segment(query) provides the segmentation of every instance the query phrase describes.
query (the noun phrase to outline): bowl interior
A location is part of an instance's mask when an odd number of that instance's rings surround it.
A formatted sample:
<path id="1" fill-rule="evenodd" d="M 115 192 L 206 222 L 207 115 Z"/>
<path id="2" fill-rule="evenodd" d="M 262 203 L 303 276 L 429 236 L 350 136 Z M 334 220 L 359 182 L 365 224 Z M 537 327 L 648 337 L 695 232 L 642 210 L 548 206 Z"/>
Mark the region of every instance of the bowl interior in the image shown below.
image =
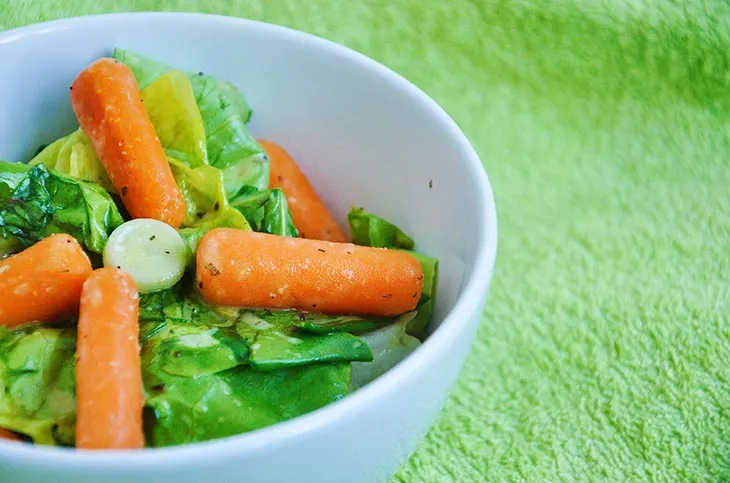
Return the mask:
<path id="1" fill-rule="evenodd" d="M 19 162 L 28 161 L 38 147 L 70 132 L 78 126 L 70 107 L 68 88 L 77 73 L 96 58 L 111 54 L 113 47 L 129 48 L 187 71 L 203 71 L 234 83 L 245 95 L 254 110 L 251 127 L 255 135 L 278 141 L 295 157 L 343 225 L 350 205 L 357 205 L 392 220 L 415 238 L 418 249 L 441 260 L 439 288 L 432 330 L 452 308 L 477 259 L 485 216 L 483 185 L 467 161 L 458 131 L 445 129 L 430 100 L 401 81 L 393 83 L 394 74 L 359 55 L 318 39 L 303 42 L 300 33 L 250 22 L 245 24 L 220 21 L 214 30 L 194 16 L 181 16 L 170 22 L 159 16 L 98 17 L 94 22 L 80 20 L 64 28 L 26 29 L 0 38 L 0 63 L 3 67 L 0 88 L 0 159 Z"/>

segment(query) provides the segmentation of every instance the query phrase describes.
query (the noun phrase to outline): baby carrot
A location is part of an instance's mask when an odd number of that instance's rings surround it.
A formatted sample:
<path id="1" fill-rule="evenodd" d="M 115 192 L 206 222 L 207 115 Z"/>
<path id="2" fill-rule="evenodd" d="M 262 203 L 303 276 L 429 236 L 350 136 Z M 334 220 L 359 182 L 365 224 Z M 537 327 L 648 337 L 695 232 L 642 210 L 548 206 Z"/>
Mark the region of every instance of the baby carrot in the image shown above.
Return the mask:
<path id="1" fill-rule="evenodd" d="M 142 448 L 144 444 L 142 421 L 143 398 L 138 337 L 138 313 L 139 297 L 134 280 L 123 271 L 111 267 L 95 270 L 84 284 L 81 298 L 76 359 L 77 416 L 76 429 L 76 447 L 83 449 L 129 449 Z"/>
<path id="2" fill-rule="evenodd" d="M 22 439 L 14 433 L 5 429 L 1 428 L 0 429 L 0 439 L 22 442 Z"/>
<path id="3" fill-rule="evenodd" d="M 125 207 L 133 218 L 153 218 L 167 223 L 176 228 L 180 226 L 186 214 L 185 202 L 177 185 L 161 144 L 140 97 L 140 92 L 132 71 L 125 65 L 113 59 L 103 58 L 92 64 L 80 73 L 71 86 L 71 103 L 80 125 L 90 140 Z"/>
<path id="4" fill-rule="evenodd" d="M 346 242 L 350 240 L 335 220 L 319 197 L 312 185 L 293 159 L 282 147 L 271 141 L 261 140 L 259 142 L 269 156 L 270 168 L 270 188 L 281 188 L 287 200 L 294 224 L 299 231 L 302 238 L 340 242 Z"/>
<path id="5" fill-rule="evenodd" d="M 405 252 L 340 243 L 284 237 L 233 229 L 222 228 L 212 230 L 203 237 L 198 247 L 196 275 L 197 285 L 205 300 L 214 304 L 254 308 L 295 309 L 335 314 L 355 314 L 385 316 L 399 315 L 415 308 L 421 295 L 423 280 L 422 267 L 413 256 Z"/>
<path id="6" fill-rule="evenodd" d="M 0 262 L 0 325 L 13 326 L 32 321 L 51 321 L 60 317 L 73 314 L 78 308 L 82 285 L 92 271 L 91 263 L 78 242 L 72 237 L 66 234 L 56 234 L 46 238 L 21 252 Z"/>

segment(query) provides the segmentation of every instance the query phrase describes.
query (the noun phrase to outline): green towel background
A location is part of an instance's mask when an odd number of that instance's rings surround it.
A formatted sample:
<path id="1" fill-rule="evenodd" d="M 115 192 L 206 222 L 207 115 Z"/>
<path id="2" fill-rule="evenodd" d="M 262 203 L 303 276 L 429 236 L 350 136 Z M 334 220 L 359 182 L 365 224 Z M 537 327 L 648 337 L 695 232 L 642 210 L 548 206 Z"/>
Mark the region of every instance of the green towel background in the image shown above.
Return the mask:
<path id="1" fill-rule="evenodd" d="M 459 383 L 434 429 L 396 476 L 401 482 L 554 481 L 730 481 L 730 212 L 730 173 L 726 156 L 730 148 L 730 6 L 721 0 L 496 0 L 482 1 L 390 0 L 108 1 L 81 0 L 21 2 L 6 0 L 0 6 L 0 29 L 85 13 L 157 9 L 203 11 L 258 19 L 300 29 L 345 44 L 386 64 L 425 90 L 456 119 L 481 155 L 495 191 L 500 227 L 497 265 L 485 318 Z"/>

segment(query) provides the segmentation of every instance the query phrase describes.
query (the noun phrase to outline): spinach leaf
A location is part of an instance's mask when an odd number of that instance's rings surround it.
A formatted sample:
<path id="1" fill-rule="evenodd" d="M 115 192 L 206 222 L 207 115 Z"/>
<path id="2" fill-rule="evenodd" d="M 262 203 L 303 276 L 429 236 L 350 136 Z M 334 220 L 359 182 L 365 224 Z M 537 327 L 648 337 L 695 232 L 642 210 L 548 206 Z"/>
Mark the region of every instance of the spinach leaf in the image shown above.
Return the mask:
<path id="1" fill-rule="evenodd" d="M 75 420 L 75 386 L 74 371 L 75 329 L 71 327 L 45 327 L 38 324 L 10 330 L 0 326 L 0 426 L 28 436 L 37 444 L 73 444 Z"/>
<path id="2" fill-rule="evenodd" d="M 241 93 L 231 84 L 200 73 L 188 73 L 188 77 L 203 121 L 206 138 L 206 144 L 209 163 L 223 171 L 226 196 L 234 196 L 243 185 L 250 185 L 263 190 L 268 186 L 269 168 L 268 158 L 265 152 L 248 130 L 246 125 L 251 117 L 251 110 Z M 115 49 L 114 57 L 128 65 L 132 70 L 141 88 L 144 88 L 164 74 L 175 69 L 128 50 Z"/>
<path id="3" fill-rule="evenodd" d="M 408 334 L 407 329 L 416 314 L 415 310 L 400 316 L 394 323 L 365 334 L 361 334 L 361 338 L 367 343 L 373 353 L 373 362 L 352 362 L 352 372 L 351 389 L 354 391 L 388 371 L 417 348 L 421 343 L 418 339 Z"/>
<path id="4" fill-rule="evenodd" d="M 243 311 L 236 327 L 239 335 L 246 340 L 251 348 L 249 363 L 254 368 L 265 371 L 311 364 L 321 362 L 356 361 L 372 361 L 372 353 L 368 346 L 360 338 L 345 332 L 322 334 L 313 334 L 299 331 L 294 323 L 300 313 L 293 311 Z"/>
<path id="5" fill-rule="evenodd" d="M 348 215 L 348 221 L 353 242 L 358 245 L 386 248 L 399 248 L 410 250 L 414 248 L 414 241 L 396 226 L 388 221 L 373 214 L 365 212 L 363 208 L 357 208 L 353 207 Z"/>
<path id="6" fill-rule="evenodd" d="M 164 375 L 150 391 L 147 399 L 146 436 L 148 444 L 155 446 L 175 445 L 209 440 L 250 431 L 274 424 L 307 413 L 345 397 L 349 391 L 351 368 L 349 363 L 319 364 L 267 372 L 261 372 L 251 368 L 239 366 L 222 372 L 191 377 L 184 377 Z"/>
<path id="7" fill-rule="evenodd" d="M 110 193 L 117 193 L 88 138 L 80 128 L 72 133 L 55 141 L 45 148 L 31 160 L 28 164 L 32 166 L 39 164 L 43 164 L 47 167 L 81 180 L 92 182 L 101 186 Z"/>
<path id="8" fill-rule="evenodd" d="M 67 233 L 75 237 L 88 251 L 102 253 L 109 234 L 124 221 L 113 200 L 105 190 L 97 185 L 79 180 L 48 169 L 41 164 L 32 167 L 22 166 L 27 171 L 22 179 L 18 176 L 20 167 L 12 163 L 0 163 L 0 176 L 2 189 L 0 195 L 3 199 L 0 208 L 0 232 L 5 240 L 10 236 L 16 237 L 24 246 L 28 246 L 54 233 Z M 14 183 L 13 192 L 6 191 Z"/>
<path id="9" fill-rule="evenodd" d="M 286 199 L 282 191 L 278 188 L 260 191 L 254 187 L 245 185 L 230 200 L 231 206 L 243 214 L 254 231 L 292 237 L 298 237 L 298 232 L 293 223 Z"/>

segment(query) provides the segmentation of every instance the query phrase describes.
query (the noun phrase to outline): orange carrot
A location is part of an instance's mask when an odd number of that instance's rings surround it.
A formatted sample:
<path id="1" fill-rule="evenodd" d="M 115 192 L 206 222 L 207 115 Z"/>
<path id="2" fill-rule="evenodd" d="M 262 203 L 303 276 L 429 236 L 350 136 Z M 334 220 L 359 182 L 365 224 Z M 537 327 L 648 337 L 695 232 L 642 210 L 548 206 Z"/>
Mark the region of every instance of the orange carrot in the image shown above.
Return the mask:
<path id="1" fill-rule="evenodd" d="M 78 324 L 78 334 L 76 366 L 77 411 L 76 434 L 76 447 L 84 449 L 131 449 L 144 447 L 142 423 L 143 394 L 140 361 L 138 313 L 139 297 L 134 279 L 123 271 L 111 267 L 95 270 L 83 286 Z"/>
<path id="2" fill-rule="evenodd" d="M 423 273 L 419 262 L 411 255 L 405 252 L 340 243 L 284 237 L 233 229 L 221 228 L 212 230 L 203 237 L 198 247 L 196 275 L 197 285 L 206 301 L 220 305 L 259 308 L 285 309 L 289 308 L 335 314 L 354 314 L 392 316 L 414 309 L 420 298 L 423 282 Z"/>
<path id="3" fill-rule="evenodd" d="M 1 428 L 0 429 L 0 439 L 2 439 L 21 442 L 23 441 L 19 436 L 12 432 L 8 430 Z"/>
<path id="4" fill-rule="evenodd" d="M 0 262 L 0 325 L 13 326 L 32 321 L 50 321 L 73 314 L 78 308 L 82 285 L 92 271 L 91 263 L 78 242 L 72 237 L 66 234 L 54 234 L 19 253 Z"/>
<path id="5" fill-rule="evenodd" d="M 176 228 L 180 226 L 186 214 L 185 202 L 177 185 L 161 144 L 142 102 L 139 89 L 130 67 L 110 58 L 102 58 L 81 72 L 72 84 L 71 97 L 72 106 L 81 127 L 90 140 L 124 205 L 133 218 L 153 218 L 167 223 Z"/>
<path id="6" fill-rule="evenodd" d="M 337 242 L 349 242 L 348 237 L 335 220 L 319 197 L 312 185 L 293 159 L 283 148 L 271 141 L 261 140 L 259 142 L 269 156 L 270 168 L 270 188 L 281 188 L 287 200 L 294 224 L 300 232 L 300 237 Z"/>

